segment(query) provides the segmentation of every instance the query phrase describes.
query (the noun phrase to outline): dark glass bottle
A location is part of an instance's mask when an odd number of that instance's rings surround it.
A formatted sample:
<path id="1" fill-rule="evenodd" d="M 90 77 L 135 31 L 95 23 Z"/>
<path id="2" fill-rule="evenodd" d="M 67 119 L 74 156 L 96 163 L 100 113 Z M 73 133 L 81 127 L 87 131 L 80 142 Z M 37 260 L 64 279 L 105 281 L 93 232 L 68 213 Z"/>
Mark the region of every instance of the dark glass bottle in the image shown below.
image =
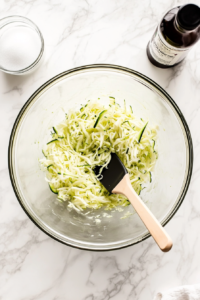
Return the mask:
<path id="1" fill-rule="evenodd" d="M 158 67 L 163 68 L 169 68 L 174 66 L 180 63 L 184 59 L 188 52 L 191 48 L 200 38 L 200 7 L 194 4 L 188 4 L 176 7 L 167 12 L 156 29 L 155 33 L 150 41 L 147 46 L 147 55 L 152 64 Z"/>

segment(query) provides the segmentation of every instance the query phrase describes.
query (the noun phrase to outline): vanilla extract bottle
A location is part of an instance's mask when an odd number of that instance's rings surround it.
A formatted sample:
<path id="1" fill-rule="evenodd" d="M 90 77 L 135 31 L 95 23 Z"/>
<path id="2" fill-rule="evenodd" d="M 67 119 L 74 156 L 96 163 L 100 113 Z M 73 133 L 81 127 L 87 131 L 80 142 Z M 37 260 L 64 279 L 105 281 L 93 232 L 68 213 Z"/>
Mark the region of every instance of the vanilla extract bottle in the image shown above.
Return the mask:
<path id="1" fill-rule="evenodd" d="M 147 55 L 151 63 L 157 67 L 162 68 L 168 68 L 173 67 L 182 62 L 191 48 L 200 38 L 200 7 L 194 4 L 185 4 L 187 5 L 180 6 L 173 8 L 166 13 L 162 19 L 160 23 L 156 29 L 154 34 L 147 46 Z"/>

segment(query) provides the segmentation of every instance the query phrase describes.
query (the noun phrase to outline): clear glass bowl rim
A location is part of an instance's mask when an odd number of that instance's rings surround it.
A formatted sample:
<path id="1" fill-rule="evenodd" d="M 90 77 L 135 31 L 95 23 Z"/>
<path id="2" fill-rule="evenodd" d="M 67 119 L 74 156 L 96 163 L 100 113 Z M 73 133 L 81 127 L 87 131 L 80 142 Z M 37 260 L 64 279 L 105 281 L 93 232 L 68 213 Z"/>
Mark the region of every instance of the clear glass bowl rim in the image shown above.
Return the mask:
<path id="1" fill-rule="evenodd" d="M 23 74 L 31 70 L 38 64 L 42 57 L 44 52 L 44 39 L 42 34 L 39 28 L 33 21 L 26 17 L 18 15 L 12 15 L 0 19 L 0 22 L 5 20 L 10 20 L 7 24 L 19 21 L 24 22 L 28 24 L 31 24 L 32 26 L 38 34 L 40 38 L 41 42 L 41 46 L 39 54 L 35 61 L 33 61 L 33 63 L 27 67 L 23 69 L 15 71 L 6 69 L 1 66 L 0 65 L 0 70 L 13 75 L 18 75 Z"/>
<path id="2" fill-rule="evenodd" d="M 95 249 L 87 247 L 87 248 L 76 246 L 69 243 L 64 242 L 52 235 L 40 226 L 26 209 L 23 205 L 18 192 L 13 170 L 12 158 L 14 141 L 18 126 L 22 117 L 24 113 L 31 103 L 40 92 L 47 87 L 52 83 L 66 75 L 70 75 L 79 71 L 100 69 L 108 69 L 124 71 L 132 75 L 134 75 L 148 82 L 163 94 L 173 107 L 178 115 L 183 126 L 185 130 L 187 142 L 188 142 L 188 151 L 189 155 L 188 160 L 188 167 L 187 174 L 185 180 L 185 184 L 183 190 L 175 204 L 174 208 L 171 212 L 165 219 L 162 223 L 162 226 L 164 226 L 170 221 L 177 211 L 181 205 L 187 193 L 191 179 L 193 167 L 193 146 L 191 134 L 189 128 L 185 119 L 181 111 L 175 102 L 167 92 L 159 85 L 154 81 L 148 77 L 136 71 L 129 68 L 117 65 L 109 64 L 89 64 L 91 65 L 86 65 L 67 70 L 55 76 L 39 87 L 30 97 L 23 106 L 20 111 L 15 121 L 11 132 L 8 149 L 8 164 L 9 174 L 12 186 L 15 194 L 20 204 L 24 211 L 27 215 L 37 227 L 49 236 L 55 240 L 63 244 L 79 249 L 83 250 L 96 251 L 109 251 L 116 250 L 128 247 L 139 243 L 150 237 L 150 233 L 148 233 L 139 240 L 128 244 L 109 249 Z"/>

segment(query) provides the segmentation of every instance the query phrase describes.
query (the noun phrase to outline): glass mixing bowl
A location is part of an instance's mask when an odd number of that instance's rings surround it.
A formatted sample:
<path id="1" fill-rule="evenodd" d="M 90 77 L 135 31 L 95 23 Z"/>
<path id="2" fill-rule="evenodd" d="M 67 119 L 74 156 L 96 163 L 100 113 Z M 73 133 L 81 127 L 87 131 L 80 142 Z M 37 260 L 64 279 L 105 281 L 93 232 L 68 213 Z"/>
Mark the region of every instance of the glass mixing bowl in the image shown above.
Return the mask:
<path id="1" fill-rule="evenodd" d="M 170 96 L 157 84 L 147 77 L 133 70 L 113 65 L 90 65 L 73 69 L 59 74 L 40 87 L 25 104 L 18 115 L 11 134 L 9 148 L 9 168 L 11 181 L 18 200 L 22 207 L 33 222 L 48 235 L 65 244 L 83 249 L 94 250 L 110 250 L 117 249 L 138 243 L 150 236 L 147 230 L 131 205 L 125 208 L 123 212 L 114 210 L 110 211 L 99 210 L 80 213 L 68 209 L 66 204 L 61 203 L 56 200 L 56 195 L 52 193 L 44 179 L 45 175 L 40 169 L 38 160 L 43 157 L 42 148 L 50 139 L 49 135 L 51 128 L 65 118 L 65 114 L 70 108 L 84 103 L 88 100 L 99 98 L 106 103 L 108 96 L 114 96 L 117 102 L 122 104 L 125 98 L 127 104 L 132 106 L 135 116 L 148 119 L 150 123 L 159 125 L 157 148 L 159 155 L 153 175 L 153 181 L 148 188 L 142 191 L 141 197 L 159 221 L 164 225 L 172 218 L 182 202 L 186 194 L 192 174 L 193 154 L 192 140 L 188 126 L 180 110 Z M 130 217 L 121 219 L 127 212 L 133 213 Z M 96 222 L 97 217 L 101 222 Z"/>

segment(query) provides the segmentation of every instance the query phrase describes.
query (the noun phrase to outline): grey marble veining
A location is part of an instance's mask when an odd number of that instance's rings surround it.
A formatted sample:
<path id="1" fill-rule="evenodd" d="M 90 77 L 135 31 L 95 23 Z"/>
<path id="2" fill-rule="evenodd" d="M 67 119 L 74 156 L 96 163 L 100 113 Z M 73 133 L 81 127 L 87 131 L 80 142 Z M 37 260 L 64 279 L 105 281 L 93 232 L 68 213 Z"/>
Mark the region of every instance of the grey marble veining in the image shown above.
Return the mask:
<path id="1" fill-rule="evenodd" d="M 45 43 L 45 55 L 41 66 L 33 73 L 26 76 L 18 77 L 0 73 L 0 134 L 1 138 L 0 173 L 0 300 L 109 300 L 134 299 L 145 300 L 152 299 L 156 291 L 168 289 L 178 285 L 198 283 L 200 276 L 200 237 L 199 233 L 200 223 L 200 193 L 199 189 L 200 179 L 200 133 L 200 42 L 191 51 L 183 64 L 175 68 L 167 70 L 158 69 L 151 65 L 146 56 L 146 45 L 163 13 L 169 8 L 189 1 L 121 0 L 85 0 L 50 0 L 46 1 L 32 0 L 2 0 L 0 4 L 0 17 L 17 14 L 26 16 L 36 22 L 44 35 Z M 191 184 L 185 200 L 175 216 L 166 227 L 174 242 L 173 250 L 166 254 L 161 253 L 151 238 L 135 246 L 113 252 L 107 252 L 99 253 L 79 250 L 67 247 L 53 240 L 39 230 L 28 218 L 20 206 L 13 192 L 9 178 L 7 163 L 7 151 L 10 133 L 16 117 L 23 104 L 38 87 L 53 76 L 67 69 L 91 63 L 113 63 L 132 68 L 150 77 L 164 87 L 177 103 L 184 114 L 191 130 L 194 146 L 194 168 Z M 190 2 L 199 4 L 199 0 Z"/>

